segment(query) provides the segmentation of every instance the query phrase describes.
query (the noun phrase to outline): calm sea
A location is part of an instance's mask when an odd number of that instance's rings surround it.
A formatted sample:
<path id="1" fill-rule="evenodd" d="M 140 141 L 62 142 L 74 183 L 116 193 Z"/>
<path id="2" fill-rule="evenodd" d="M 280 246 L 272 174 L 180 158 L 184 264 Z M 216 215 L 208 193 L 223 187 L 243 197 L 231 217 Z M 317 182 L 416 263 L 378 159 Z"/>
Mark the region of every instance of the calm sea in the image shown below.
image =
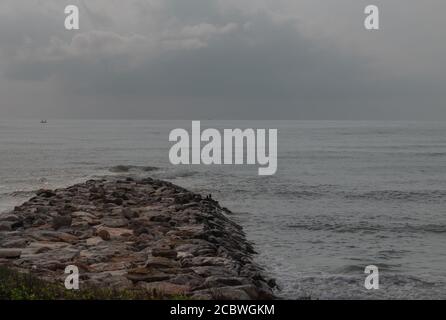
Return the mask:
<path id="1" fill-rule="evenodd" d="M 37 120 L 0 120 L 0 211 L 7 210 L 31 197 L 35 189 L 66 186 L 92 177 L 119 173 L 151 176 L 168 180 L 201 193 L 210 194 L 234 212 L 233 218 L 244 226 L 249 239 L 254 242 L 259 253 L 258 260 L 272 276 L 277 277 L 283 297 L 294 298 L 310 297 L 316 299 L 343 298 L 446 298 L 446 122 L 256 121 L 202 121 L 202 127 L 229 128 L 279 128 L 278 173 L 270 177 L 257 176 L 257 166 L 190 166 L 172 167 L 168 162 L 169 130 L 180 127 L 191 129 L 191 121 L 137 121 L 49 120 L 46 125 Z M 364 288 L 364 267 L 371 264 L 378 266 L 380 271 L 380 290 L 369 291 Z M 157 171 L 150 171 L 151 167 L 159 167 Z"/>

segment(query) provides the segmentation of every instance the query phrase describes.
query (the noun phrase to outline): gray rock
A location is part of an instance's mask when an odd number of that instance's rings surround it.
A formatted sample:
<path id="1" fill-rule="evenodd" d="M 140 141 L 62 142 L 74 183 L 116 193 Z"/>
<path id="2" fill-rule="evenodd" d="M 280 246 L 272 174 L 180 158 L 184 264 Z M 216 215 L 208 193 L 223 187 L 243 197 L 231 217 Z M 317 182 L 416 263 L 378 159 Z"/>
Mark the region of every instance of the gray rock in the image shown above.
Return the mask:
<path id="1" fill-rule="evenodd" d="M 204 198 L 170 183 L 153 179 L 125 179 L 121 177 L 94 180 L 56 191 L 42 190 L 32 199 L 17 207 L 6 215 L 0 216 L 0 251 L 0 264 L 24 270 L 37 270 L 39 275 L 47 279 L 63 280 L 63 269 L 70 264 L 76 265 L 82 270 L 81 279 L 84 285 L 134 290 L 145 290 L 176 294 L 185 293 L 195 299 L 273 299 L 272 290 L 273 281 L 268 281 L 260 267 L 254 263 L 252 246 L 246 239 L 241 227 L 225 216 L 229 211 L 220 207 L 218 203 L 210 198 Z"/>
<path id="2" fill-rule="evenodd" d="M 102 240 L 107 241 L 111 239 L 111 235 L 110 234 L 107 230 L 103 229 L 97 232 L 98 238 L 99 236 Z"/>
<path id="3" fill-rule="evenodd" d="M 20 219 L 19 218 L 17 215 L 13 214 L 6 214 L 4 215 L 0 215 L 0 221 L 3 221 L 16 222 Z"/>
<path id="4" fill-rule="evenodd" d="M 3 231 L 11 231 L 12 229 L 12 227 L 13 223 L 8 221 L 2 221 L 4 222 L 0 222 L 0 232 Z"/>
<path id="5" fill-rule="evenodd" d="M 22 251 L 17 249 L 0 249 L 0 258 L 12 259 L 16 259 L 20 258 Z"/>
<path id="6" fill-rule="evenodd" d="M 55 194 L 57 193 L 52 192 L 54 191 L 42 189 L 36 192 L 36 195 L 40 197 L 49 198 L 57 195 Z"/>
<path id="7" fill-rule="evenodd" d="M 177 258 L 177 251 L 170 249 L 157 248 L 153 248 L 152 251 L 152 255 L 155 257 L 162 257 L 166 258 L 175 259 Z"/>
<path id="8" fill-rule="evenodd" d="M 128 273 L 126 276 L 129 280 L 137 282 L 141 281 L 148 282 L 156 282 L 160 281 L 169 280 L 171 277 L 171 275 L 160 272 L 156 272 L 154 273 Z"/>
<path id="9" fill-rule="evenodd" d="M 220 257 L 202 257 L 198 256 L 200 257 L 186 258 L 181 261 L 182 266 L 186 267 L 199 266 L 230 266 L 232 263 L 229 259 Z"/>
<path id="10" fill-rule="evenodd" d="M 57 216 L 52 218 L 52 227 L 56 230 L 57 230 L 64 227 L 70 227 L 72 223 L 72 217 L 70 216 Z"/>
<path id="11" fill-rule="evenodd" d="M 114 228 L 127 227 L 128 225 L 128 221 L 127 219 L 117 218 L 107 218 L 103 220 L 103 224 L 108 227 Z"/>
<path id="12" fill-rule="evenodd" d="M 155 215 L 150 218 L 150 221 L 159 222 L 169 222 L 171 219 L 171 217 L 164 215 Z"/>
<path id="13" fill-rule="evenodd" d="M 250 284 L 248 283 L 250 282 L 243 278 L 237 277 L 229 277 L 213 276 L 209 276 L 205 281 L 203 285 L 206 288 L 218 287 L 231 286 L 237 286 L 245 284 Z"/>
<path id="14" fill-rule="evenodd" d="M 139 216 L 138 213 L 130 209 L 126 208 L 122 209 L 121 213 L 125 218 L 130 220 L 138 217 Z"/>
<path id="15" fill-rule="evenodd" d="M 173 284 L 188 285 L 192 287 L 192 288 L 201 286 L 203 283 L 203 278 L 194 274 L 180 274 L 171 279 L 170 278 L 170 282 L 175 283 Z"/>
<path id="16" fill-rule="evenodd" d="M 28 242 L 27 240 L 23 239 L 14 239 L 16 240 L 11 240 L 1 243 L 1 247 L 6 248 L 23 248 L 27 246 Z"/>
<path id="17" fill-rule="evenodd" d="M 207 278 L 213 276 L 225 277 L 230 276 L 234 276 L 234 278 L 237 274 L 233 271 L 228 269 L 221 266 L 199 266 L 195 267 L 191 267 L 194 273 L 204 278 Z"/>
<path id="18" fill-rule="evenodd" d="M 146 268 L 176 268 L 180 266 L 180 263 L 176 261 L 167 258 L 159 257 L 149 257 L 146 262 L 145 265 Z"/>
<path id="19" fill-rule="evenodd" d="M 246 292 L 246 288 L 242 287 L 221 287 L 223 288 L 218 288 L 212 290 L 214 298 L 220 300 L 249 300 L 254 299 Z"/>

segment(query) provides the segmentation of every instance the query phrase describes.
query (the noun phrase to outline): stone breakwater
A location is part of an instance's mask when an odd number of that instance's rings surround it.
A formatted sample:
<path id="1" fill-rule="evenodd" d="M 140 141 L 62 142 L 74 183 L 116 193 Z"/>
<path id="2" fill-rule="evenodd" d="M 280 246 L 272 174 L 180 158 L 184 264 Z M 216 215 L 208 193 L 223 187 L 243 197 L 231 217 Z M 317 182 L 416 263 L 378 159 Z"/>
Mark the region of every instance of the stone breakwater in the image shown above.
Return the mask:
<path id="1" fill-rule="evenodd" d="M 148 178 L 140 179 L 129 178 L 107 178 L 89 181 L 63 189 L 38 191 L 35 197 L 10 212 L 0 215 L 0 264 L 25 272 L 29 272 L 45 280 L 64 282 L 66 275 L 64 271 L 67 265 L 76 265 L 80 271 L 80 288 L 87 286 L 132 290 L 169 296 L 182 295 L 195 299 L 273 299 L 274 280 L 267 278 L 261 268 L 253 262 L 254 249 L 246 239 L 241 227 L 229 219 L 226 214 L 231 213 L 209 197 L 203 197 L 168 182 Z"/>

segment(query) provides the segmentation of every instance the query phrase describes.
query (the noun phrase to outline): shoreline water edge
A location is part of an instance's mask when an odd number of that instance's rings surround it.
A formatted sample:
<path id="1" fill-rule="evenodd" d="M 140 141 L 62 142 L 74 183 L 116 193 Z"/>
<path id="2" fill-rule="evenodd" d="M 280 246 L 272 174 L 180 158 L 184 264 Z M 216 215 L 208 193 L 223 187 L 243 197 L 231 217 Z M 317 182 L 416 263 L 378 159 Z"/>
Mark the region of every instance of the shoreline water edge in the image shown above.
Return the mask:
<path id="1" fill-rule="evenodd" d="M 67 275 L 64 271 L 67 266 L 75 265 L 80 271 L 80 289 L 90 287 L 107 288 L 167 296 L 180 296 L 191 299 L 219 299 L 240 300 L 275 299 L 276 284 L 253 259 L 255 253 L 252 244 L 248 242 L 241 227 L 228 218 L 229 210 L 222 207 L 209 196 L 205 197 L 165 181 L 148 178 L 129 177 L 106 177 L 55 190 L 39 190 L 34 197 L 10 211 L 0 215 L 0 266 L 35 276 L 40 279 L 63 285 Z"/>

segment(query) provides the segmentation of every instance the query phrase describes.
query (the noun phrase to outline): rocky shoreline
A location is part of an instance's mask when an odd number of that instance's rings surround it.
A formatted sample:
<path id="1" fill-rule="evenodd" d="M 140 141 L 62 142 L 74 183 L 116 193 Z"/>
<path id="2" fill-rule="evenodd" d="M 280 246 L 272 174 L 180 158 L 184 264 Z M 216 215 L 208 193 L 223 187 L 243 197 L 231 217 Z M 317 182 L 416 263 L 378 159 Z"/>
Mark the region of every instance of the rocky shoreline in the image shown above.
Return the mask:
<path id="1" fill-rule="evenodd" d="M 140 291 L 168 296 L 183 296 L 192 299 L 274 299 L 275 284 L 253 260 L 254 251 L 252 246 L 246 239 L 241 227 L 227 217 L 228 211 L 210 197 L 203 197 L 171 183 L 150 178 L 140 179 L 129 177 L 110 177 L 97 180 L 92 180 L 63 189 L 38 191 L 36 196 L 10 212 L 0 215 L 0 265 L 31 274 L 45 280 L 64 283 L 66 265 L 76 265 L 80 271 L 80 288 L 91 286 Z"/>

